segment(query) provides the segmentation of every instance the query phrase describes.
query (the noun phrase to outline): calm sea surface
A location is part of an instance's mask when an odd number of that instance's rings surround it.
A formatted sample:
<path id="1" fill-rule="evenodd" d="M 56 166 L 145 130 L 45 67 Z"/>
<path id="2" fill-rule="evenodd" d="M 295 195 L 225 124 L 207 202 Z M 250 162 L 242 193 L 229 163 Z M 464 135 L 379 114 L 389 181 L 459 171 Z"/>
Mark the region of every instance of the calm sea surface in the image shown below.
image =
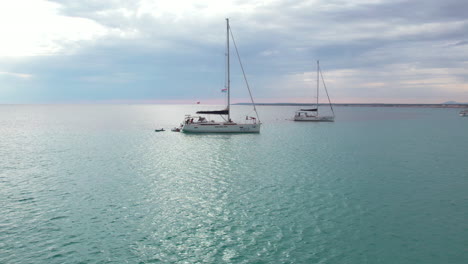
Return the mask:
<path id="1" fill-rule="evenodd" d="M 179 124 L 186 113 L 193 113 L 197 106 L 155 105 L 1 105 L 0 110 L 0 263 L 298 263 L 468 263 L 468 118 L 459 117 L 457 109 L 399 108 L 366 108 L 342 107 L 336 109 L 336 123 L 300 123 L 289 121 L 297 107 L 259 106 L 259 114 L 263 124 L 261 134 L 207 135 L 191 135 L 167 131 L 155 134 L 154 129 L 163 127 L 169 129 Z M 234 106 L 233 112 L 245 114 L 251 109 L 247 106 Z"/>

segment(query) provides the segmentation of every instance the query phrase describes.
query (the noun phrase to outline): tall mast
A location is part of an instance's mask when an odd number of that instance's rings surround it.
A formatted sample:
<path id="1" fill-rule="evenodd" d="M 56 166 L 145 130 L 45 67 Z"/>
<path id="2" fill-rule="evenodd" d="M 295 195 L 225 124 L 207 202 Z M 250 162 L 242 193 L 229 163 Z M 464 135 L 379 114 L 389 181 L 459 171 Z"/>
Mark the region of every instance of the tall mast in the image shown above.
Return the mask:
<path id="1" fill-rule="evenodd" d="M 230 59 L 229 40 L 229 29 L 230 31 L 229 22 L 229 18 L 226 18 L 227 28 L 227 90 L 228 94 L 227 96 L 227 100 L 228 106 L 227 104 L 228 114 L 228 121 L 232 120 L 230 118 Z"/>
<path id="2" fill-rule="evenodd" d="M 319 60 L 317 60 L 317 104 L 316 102 L 317 111 L 318 113 L 319 99 Z"/>

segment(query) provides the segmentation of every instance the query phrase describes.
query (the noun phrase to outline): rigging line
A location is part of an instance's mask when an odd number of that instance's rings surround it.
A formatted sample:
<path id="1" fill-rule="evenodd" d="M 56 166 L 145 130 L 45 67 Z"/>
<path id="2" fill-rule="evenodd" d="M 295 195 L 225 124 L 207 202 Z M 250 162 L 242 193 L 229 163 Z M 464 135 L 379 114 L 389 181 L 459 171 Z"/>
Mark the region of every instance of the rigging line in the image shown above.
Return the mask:
<path id="1" fill-rule="evenodd" d="M 331 102 L 327 89 L 325 83 L 321 69 L 319 67 L 319 70 L 322 81 L 323 84 L 328 98 L 329 104 L 333 114 L 334 117 L 335 115 Z"/>
<path id="2" fill-rule="evenodd" d="M 236 52 L 240 65 L 243 75 L 246 85 L 248 89 L 252 104 L 258 120 L 259 122 L 260 123 L 261 123 L 260 120 L 258 113 L 256 109 L 256 105 L 255 105 L 251 91 L 245 73 L 241 60 L 236 43 L 231 29 L 229 25 L 230 36 L 231 35 L 233 43 L 235 47 Z"/>

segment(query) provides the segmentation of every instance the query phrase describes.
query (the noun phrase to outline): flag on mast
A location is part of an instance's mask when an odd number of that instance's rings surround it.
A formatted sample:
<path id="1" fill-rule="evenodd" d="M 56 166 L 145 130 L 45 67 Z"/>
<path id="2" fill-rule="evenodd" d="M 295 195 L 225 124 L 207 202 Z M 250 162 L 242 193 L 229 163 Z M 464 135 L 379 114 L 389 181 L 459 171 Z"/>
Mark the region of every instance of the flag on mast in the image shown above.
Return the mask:
<path id="1" fill-rule="evenodd" d="M 222 89 L 221 88 L 221 92 L 225 93 L 226 92 L 229 90 L 226 88 Z"/>

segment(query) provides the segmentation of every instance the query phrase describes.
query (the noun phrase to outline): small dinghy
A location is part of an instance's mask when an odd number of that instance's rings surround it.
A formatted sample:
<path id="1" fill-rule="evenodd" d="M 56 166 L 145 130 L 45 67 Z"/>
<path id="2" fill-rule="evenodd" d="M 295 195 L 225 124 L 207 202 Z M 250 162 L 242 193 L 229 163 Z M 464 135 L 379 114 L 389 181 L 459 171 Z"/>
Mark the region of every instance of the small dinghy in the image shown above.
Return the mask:
<path id="1" fill-rule="evenodd" d="M 165 131 L 164 128 L 160 128 L 162 129 L 155 129 L 155 132 L 161 132 Z"/>
<path id="2" fill-rule="evenodd" d="M 174 128 L 170 130 L 173 132 L 179 132 L 182 130 L 178 127 L 174 127 Z"/>

